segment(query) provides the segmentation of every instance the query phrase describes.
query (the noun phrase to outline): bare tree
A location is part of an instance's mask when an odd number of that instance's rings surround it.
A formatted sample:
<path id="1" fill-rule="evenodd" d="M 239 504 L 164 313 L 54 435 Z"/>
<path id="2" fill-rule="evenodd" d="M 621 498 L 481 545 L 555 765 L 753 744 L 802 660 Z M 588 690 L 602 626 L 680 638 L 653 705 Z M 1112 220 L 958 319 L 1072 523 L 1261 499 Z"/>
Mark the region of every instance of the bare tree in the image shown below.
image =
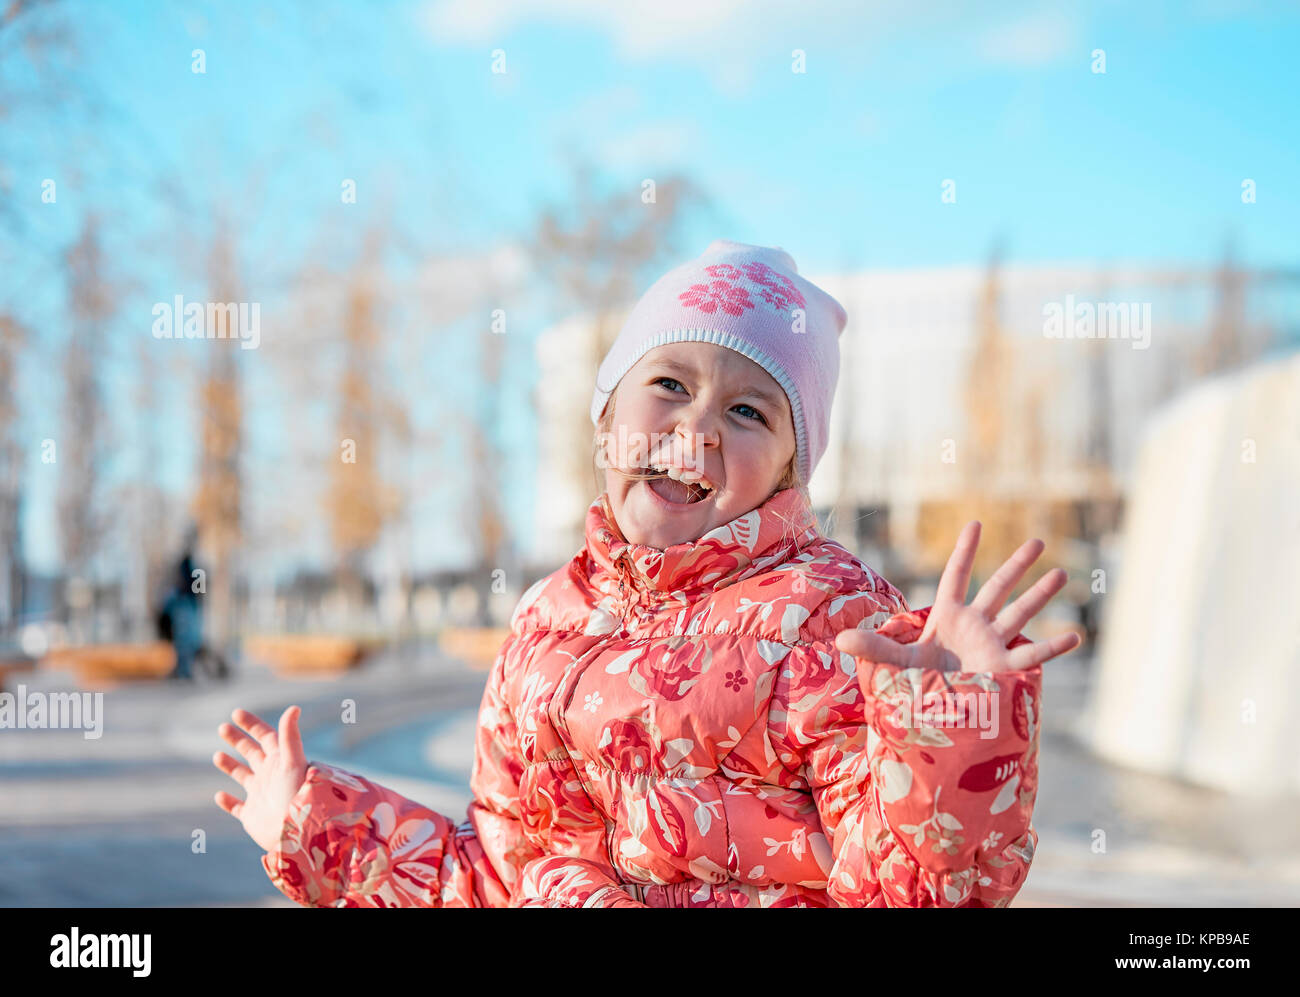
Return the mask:
<path id="1" fill-rule="evenodd" d="M 18 413 L 16 402 L 16 367 L 20 350 L 25 341 L 25 330 L 12 316 L 0 313 L 0 635 L 6 632 L 15 624 L 21 603 L 21 553 L 19 549 L 19 514 L 21 506 L 22 454 L 16 436 Z"/>
<path id="2" fill-rule="evenodd" d="M 973 518 L 982 520 L 981 540 L 973 569 L 977 581 L 988 577 L 1031 533 L 1044 534 L 1030 524 L 1043 524 L 1045 507 L 1037 487 L 1042 484 L 1034 473 L 1034 462 L 1041 459 L 1041 443 L 1026 426 L 1043 400 L 1018 382 L 1014 346 L 1001 320 L 1000 250 L 993 250 L 976 307 L 974 344 L 964 384 L 965 436 L 957 456 L 962 490 L 955 502 L 939 504 L 922 515 L 922 554 L 929 571 L 941 569 L 963 524 Z"/>
<path id="3" fill-rule="evenodd" d="M 208 361 L 200 390 L 201 436 L 200 479 L 193 507 L 200 545 L 209 559 L 204 600 L 214 642 L 223 643 L 233 638 L 236 629 L 235 578 L 243 529 L 241 456 L 244 439 L 240 373 L 238 363 L 241 352 L 240 331 L 230 327 L 231 316 L 226 308 L 209 309 L 216 326 L 207 330 Z M 232 244 L 223 226 L 218 227 L 209 260 L 209 283 L 212 302 L 237 302 L 241 300 Z"/>
<path id="4" fill-rule="evenodd" d="M 23 212 L 26 200 L 9 185 L 9 178 L 29 176 L 37 166 L 33 143 L 23 141 L 24 129 L 15 124 L 14 118 L 32 114 L 41 116 L 43 127 L 64 128 L 70 110 L 82 109 L 86 85 L 79 69 L 76 21 L 67 8 L 48 0 L 0 0 L 0 158 L 10 169 L 0 170 L 0 231 L 6 230 L 27 240 L 16 262 L 33 268 L 53 268 L 55 261 L 31 238 L 28 221 Z M 65 174 L 74 174 L 79 165 L 75 160 L 66 167 Z M 0 253 L 0 261 L 9 266 L 4 254 Z"/>
<path id="5" fill-rule="evenodd" d="M 380 399 L 376 381 L 381 340 L 376 314 L 375 263 L 378 257 L 377 239 L 370 238 L 364 260 L 349 290 L 342 333 L 344 353 L 341 365 L 337 422 L 338 442 L 330 454 L 331 480 L 327 502 L 332 539 L 344 584 L 355 597 L 364 571 L 364 558 L 374 546 L 398 508 L 396 493 L 380 476 L 380 450 L 387 407 Z"/>
<path id="6" fill-rule="evenodd" d="M 492 431 L 498 423 L 502 345 L 499 338 L 486 331 L 480 335 L 478 394 L 475 416 L 468 421 L 471 480 L 470 490 L 472 525 L 479 584 L 478 621 L 480 625 L 489 625 L 492 575 L 498 569 L 513 570 L 513 564 L 507 569 L 503 563 L 505 556 L 506 524 L 501 492 L 504 457 L 500 444 Z"/>
<path id="7" fill-rule="evenodd" d="M 59 469 L 58 523 L 64 562 L 74 593 L 87 581 L 105 534 L 106 519 L 99 499 L 102 485 L 104 412 L 100 374 L 104 353 L 105 329 L 114 309 L 105 277 L 96 218 L 88 216 L 83 223 L 81 236 L 66 256 L 71 313 L 70 340 L 64 352 L 64 414 L 62 435 L 56 444 L 56 464 Z M 74 597 L 72 622 L 79 635 L 85 637 L 86 602 Z"/>
<path id="8" fill-rule="evenodd" d="M 125 490 L 125 500 L 132 508 L 128 578 L 133 590 L 125 601 L 134 615 L 131 621 L 138 635 L 152 630 L 152 613 L 167 584 L 173 581 L 172 559 L 176 550 L 178 525 L 168 517 L 160 520 L 159 510 L 166 508 L 166 495 L 156 475 L 162 462 L 159 434 L 168 423 L 160 408 L 158 393 L 160 366 L 151 348 L 156 342 L 151 338 L 141 338 L 136 349 L 134 435 L 140 459 L 139 470 Z"/>

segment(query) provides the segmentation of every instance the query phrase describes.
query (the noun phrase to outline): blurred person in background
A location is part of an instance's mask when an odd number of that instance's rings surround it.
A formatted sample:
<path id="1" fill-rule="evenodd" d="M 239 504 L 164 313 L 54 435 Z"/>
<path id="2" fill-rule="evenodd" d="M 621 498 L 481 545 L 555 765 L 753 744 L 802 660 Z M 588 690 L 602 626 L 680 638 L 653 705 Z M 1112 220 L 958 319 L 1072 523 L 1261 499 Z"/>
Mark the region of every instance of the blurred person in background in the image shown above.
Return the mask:
<path id="1" fill-rule="evenodd" d="M 159 620 L 162 636 L 171 642 L 175 651 L 175 666 L 168 679 L 193 680 L 193 666 L 202 646 L 202 610 L 198 595 L 193 589 L 194 564 L 191 552 L 187 549 L 178 563 L 174 584 L 161 610 Z"/>

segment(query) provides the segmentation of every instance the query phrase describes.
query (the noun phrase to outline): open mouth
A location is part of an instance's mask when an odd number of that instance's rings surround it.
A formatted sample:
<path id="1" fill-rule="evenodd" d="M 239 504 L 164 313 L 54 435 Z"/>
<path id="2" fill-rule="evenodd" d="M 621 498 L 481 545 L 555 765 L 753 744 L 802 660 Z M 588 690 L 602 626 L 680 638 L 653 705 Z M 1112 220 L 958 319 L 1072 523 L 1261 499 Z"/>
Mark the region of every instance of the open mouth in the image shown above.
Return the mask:
<path id="1" fill-rule="evenodd" d="M 682 480 L 681 476 L 684 472 L 677 468 L 651 464 L 639 469 L 642 475 L 651 476 L 643 478 L 647 486 L 660 498 L 669 503 L 683 505 L 696 503 L 708 499 L 715 490 L 714 486 L 702 479 L 689 481 Z"/>

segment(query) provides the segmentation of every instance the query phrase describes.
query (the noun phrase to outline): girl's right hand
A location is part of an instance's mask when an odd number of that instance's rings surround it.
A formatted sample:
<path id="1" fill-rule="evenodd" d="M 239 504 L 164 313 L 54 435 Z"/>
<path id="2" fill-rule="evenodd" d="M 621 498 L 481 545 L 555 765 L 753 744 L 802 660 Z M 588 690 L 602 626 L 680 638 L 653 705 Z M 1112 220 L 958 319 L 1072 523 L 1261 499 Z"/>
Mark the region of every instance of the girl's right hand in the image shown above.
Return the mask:
<path id="1" fill-rule="evenodd" d="M 290 803 L 305 780 L 308 765 L 304 755 L 298 722 L 301 711 L 296 705 L 285 710 L 280 719 L 278 732 L 255 715 L 241 709 L 234 710 L 231 717 L 249 733 L 229 723 L 220 724 L 219 735 L 247 759 L 247 766 L 221 751 L 214 753 L 213 761 L 217 768 L 231 776 L 247 793 L 244 802 L 225 792 L 215 793 L 216 804 L 239 820 L 250 837 L 267 852 L 278 849 Z"/>

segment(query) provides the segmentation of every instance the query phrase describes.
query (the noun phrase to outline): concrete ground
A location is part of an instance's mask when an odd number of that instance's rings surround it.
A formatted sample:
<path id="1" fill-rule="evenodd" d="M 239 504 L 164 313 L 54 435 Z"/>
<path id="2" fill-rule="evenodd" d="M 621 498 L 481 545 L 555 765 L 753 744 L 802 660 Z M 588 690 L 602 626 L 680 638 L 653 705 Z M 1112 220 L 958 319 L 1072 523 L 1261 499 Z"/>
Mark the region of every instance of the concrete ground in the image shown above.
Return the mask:
<path id="1" fill-rule="evenodd" d="M 140 681 L 104 690 L 102 737 L 87 740 L 82 730 L 5 730 L 0 737 L 0 906 L 296 906 L 272 887 L 260 865 L 261 850 L 212 798 L 219 789 L 243 795 L 235 783 L 211 764 L 212 752 L 227 748 L 215 730 L 238 705 L 274 723 L 286 705 L 300 704 L 305 748 L 311 760 L 352 762 L 351 744 L 429 718 L 473 723 L 486 676 L 427 652 L 386 654 L 343 678 L 284 680 L 261 668 L 245 667 L 227 685 Z M 465 811 L 473 737 L 439 763 L 457 768 L 451 775 L 425 765 L 424 779 L 388 778 L 387 768 L 366 769 L 394 788 L 449 813 Z M 29 691 L 74 689 L 72 674 L 41 670 L 22 677 Z M 356 725 L 344 728 L 339 722 L 342 700 L 356 701 Z M 205 850 L 194 851 L 197 831 L 203 831 Z"/>
<path id="2" fill-rule="evenodd" d="M 216 790 L 239 791 L 209 760 L 224 745 L 215 729 L 239 705 L 274 723 L 287 704 L 301 704 L 307 757 L 351 768 L 459 820 L 466 808 L 477 709 L 486 677 L 425 647 L 388 652 L 340 680 L 286 680 L 250 666 L 225 685 L 140 682 L 105 690 L 103 735 L 88 741 L 80 730 L 4 730 L 0 741 L 0 906 L 295 906 L 271 886 L 260 865 L 261 850 L 212 799 Z M 1300 906 L 1300 800 L 1252 802 L 1099 763 L 1082 751 L 1068 733 L 1086 692 L 1086 660 L 1059 659 L 1045 666 L 1045 720 L 1040 767 L 1042 775 L 1034 819 L 1040 848 L 1015 906 Z M 28 690 L 73 690 L 71 674 L 40 670 L 22 677 Z M 339 724 L 344 699 L 356 702 L 356 724 Z M 1106 831 L 1106 853 L 1092 851 L 1094 828 Z M 201 830 L 204 850 L 192 847 Z"/>

